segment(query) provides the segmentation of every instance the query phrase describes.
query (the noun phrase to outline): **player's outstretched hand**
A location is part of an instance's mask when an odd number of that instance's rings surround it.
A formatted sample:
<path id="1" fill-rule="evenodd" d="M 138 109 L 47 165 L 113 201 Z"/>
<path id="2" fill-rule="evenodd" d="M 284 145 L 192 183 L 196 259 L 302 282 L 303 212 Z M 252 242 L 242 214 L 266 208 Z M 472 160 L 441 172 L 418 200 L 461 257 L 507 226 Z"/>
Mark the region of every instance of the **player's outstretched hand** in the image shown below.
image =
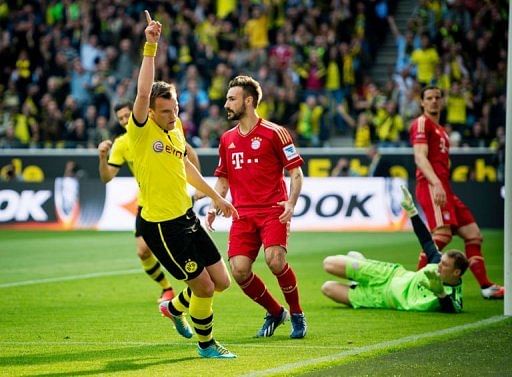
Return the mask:
<path id="1" fill-rule="evenodd" d="M 147 25 L 145 29 L 146 41 L 150 43 L 157 43 L 159 40 L 161 33 L 162 26 L 160 22 L 153 20 L 152 19 L 148 11 L 146 10 L 145 9 L 145 14 Z"/>
<path id="2" fill-rule="evenodd" d="M 214 205 L 214 206 L 217 210 L 217 214 L 221 214 L 225 217 L 231 217 L 235 219 L 239 218 L 238 217 L 238 213 L 234 206 L 228 201 L 223 198 L 221 196 L 219 200 L 215 200 Z"/>
<path id="3" fill-rule="evenodd" d="M 207 213 L 206 220 L 206 226 L 209 231 L 213 231 L 216 230 L 212 226 L 216 216 L 221 214 L 225 217 L 231 217 L 234 219 L 238 219 L 239 217 L 238 213 L 236 209 L 230 202 L 223 198 L 219 196 L 219 199 L 213 201 L 210 208 Z"/>
<path id="4" fill-rule="evenodd" d="M 403 199 L 401 203 L 402 208 L 407 212 L 409 218 L 410 218 L 418 214 L 418 211 L 415 205 L 411 194 L 408 189 L 404 186 L 402 184 L 401 188 L 403 193 Z"/>
<path id="5" fill-rule="evenodd" d="M 433 292 L 436 296 L 444 296 L 445 292 L 444 291 L 443 283 L 442 282 L 439 273 L 435 271 L 425 271 L 424 273 L 428 280 L 428 284 L 427 282 L 422 282 L 422 285 L 426 288 Z"/>

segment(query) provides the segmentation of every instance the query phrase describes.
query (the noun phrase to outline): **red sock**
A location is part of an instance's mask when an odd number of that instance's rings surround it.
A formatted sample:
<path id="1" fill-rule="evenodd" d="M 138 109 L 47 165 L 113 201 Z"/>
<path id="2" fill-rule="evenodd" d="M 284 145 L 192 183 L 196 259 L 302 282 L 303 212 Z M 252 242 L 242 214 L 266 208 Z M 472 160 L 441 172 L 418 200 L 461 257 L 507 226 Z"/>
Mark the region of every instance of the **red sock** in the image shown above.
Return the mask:
<path id="1" fill-rule="evenodd" d="M 477 280 L 482 289 L 490 286 L 493 284 L 488 278 L 485 265 L 484 259 L 481 252 L 481 240 L 472 239 L 470 240 L 465 240 L 465 250 L 466 256 L 469 261 L 469 266 L 471 271 Z"/>
<path id="2" fill-rule="evenodd" d="M 449 241 L 447 241 L 443 239 L 441 239 L 434 237 L 434 241 L 439 250 L 442 251 Z M 451 240 L 451 236 L 450 239 L 448 240 Z"/>
<path id="3" fill-rule="evenodd" d="M 256 275 L 253 272 L 250 277 L 245 281 L 239 284 L 244 293 L 254 301 L 265 308 L 272 316 L 277 317 L 281 314 L 281 305 L 274 298 L 267 289 L 263 281 Z"/>
<path id="4" fill-rule="evenodd" d="M 302 313 L 302 309 L 299 302 L 299 298 L 296 275 L 290 266 L 286 264 L 283 270 L 279 274 L 275 274 L 282 291 L 284 295 L 285 299 L 288 304 L 290 308 L 290 313 Z"/>
<path id="5" fill-rule="evenodd" d="M 419 270 L 424 267 L 428 264 L 428 259 L 426 254 L 422 251 L 421 251 L 418 262 L 417 266 L 417 270 Z M 437 238 L 438 237 L 433 237 L 434 241 L 436 245 L 440 251 L 446 246 L 447 242 L 446 240 Z"/>
<path id="6" fill-rule="evenodd" d="M 427 255 L 422 251 L 421 251 L 419 255 L 417 267 L 417 270 L 419 270 L 426 266 L 428 263 Z"/>

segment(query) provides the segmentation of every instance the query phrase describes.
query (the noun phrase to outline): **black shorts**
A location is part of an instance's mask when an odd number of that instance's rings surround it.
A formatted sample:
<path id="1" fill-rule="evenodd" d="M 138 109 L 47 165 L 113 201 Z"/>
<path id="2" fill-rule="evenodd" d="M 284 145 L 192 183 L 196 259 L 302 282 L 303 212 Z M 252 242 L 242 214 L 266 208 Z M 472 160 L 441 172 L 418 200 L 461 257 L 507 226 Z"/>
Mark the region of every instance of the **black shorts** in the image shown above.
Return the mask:
<path id="1" fill-rule="evenodd" d="M 189 280 L 198 276 L 202 271 L 206 267 L 214 264 L 221 260 L 220 254 L 212 239 L 201 225 L 199 220 L 191 208 L 186 213 L 186 214 L 176 219 L 162 222 L 148 222 L 141 217 L 140 220 L 142 236 L 149 247 L 158 260 L 169 272 L 172 276 L 178 280 Z"/>
<path id="2" fill-rule="evenodd" d="M 142 221 L 141 215 L 142 207 L 139 206 L 138 209 L 135 222 L 135 231 L 134 235 L 136 238 L 142 236 L 141 229 L 141 219 Z"/>

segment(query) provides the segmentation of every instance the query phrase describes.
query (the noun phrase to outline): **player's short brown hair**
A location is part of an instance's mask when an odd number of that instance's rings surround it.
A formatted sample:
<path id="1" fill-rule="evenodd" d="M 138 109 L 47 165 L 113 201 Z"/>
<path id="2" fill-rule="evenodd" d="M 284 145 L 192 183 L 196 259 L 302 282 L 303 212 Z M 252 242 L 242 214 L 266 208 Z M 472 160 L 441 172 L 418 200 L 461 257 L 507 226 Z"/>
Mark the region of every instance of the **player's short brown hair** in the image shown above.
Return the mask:
<path id="1" fill-rule="evenodd" d="M 453 250 L 446 251 L 445 254 L 449 257 L 454 260 L 454 268 L 459 269 L 461 272 L 461 276 L 464 274 L 467 269 L 469 265 L 469 262 L 467 258 L 464 253 L 458 250 L 452 249 Z"/>
<path id="2" fill-rule="evenodd" d="M 228 85 L 228 89 L 235 87 L 242 87 L 244 93 L 244 97 L 252 97 L 253 99 L 255 109 L 259 104 L 262 98 L 262 90 L 260 84 L 256 80 L 249 76 L 240 75 L 236 77 L 230 81 Z"/>
<path id="3" fill-rule="evenodd" d="M 156 99 L 159 98 L 171 99 L 174 95 L 175 99 L 177 96 L 177 94 L 175 86 L 166 82 L 162 81 L 155 81 L 152 86 L 150 98 L 150 103 L 149 108 L 154 109 Z"/>
<path id="4" fill-rule="evenodd" d="M 438 87 L 433 85 L 429 85 L 431 86 L 427 86 L 422 89 L 420 95 L 421 100 L 423 100 L 425 95 L 426 91 L 431 90 L 439 90 L 441 94 L 441 97 L 445 96 L 444 95 L 443 91 Z"/>
<path id="5" fill-rule="evenodd" d="M 133 105 L 131 101 L 125 100 L 115 104 L 114 108 L 114 112 L 116 112 L 124 108 L 128 108 L 131 111 L 133 109 Z"/>

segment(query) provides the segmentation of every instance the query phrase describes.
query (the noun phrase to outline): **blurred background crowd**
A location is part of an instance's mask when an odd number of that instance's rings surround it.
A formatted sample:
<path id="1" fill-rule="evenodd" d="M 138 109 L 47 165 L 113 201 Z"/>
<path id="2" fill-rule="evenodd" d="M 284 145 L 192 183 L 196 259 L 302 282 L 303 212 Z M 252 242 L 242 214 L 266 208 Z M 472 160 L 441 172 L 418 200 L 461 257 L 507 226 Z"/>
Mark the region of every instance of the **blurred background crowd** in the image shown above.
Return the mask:
<path id="1" fill-rule="evenodd" d="M 261 116 L 289 128 L 300 147 L 336 147 L 336 141 L 345 140 L 344 146 L 366 148 L 375 143 L 380 147 L 409 146 L 408 130 L 411 120 L 420 114 L 419 96 L 422 86 L 436 84 L 444 90 L 446 108 L 442 116 L 453 146 L 491 147 L 504 153 L 508 6 L 507 0 L 419 0 L 407 22 L 396 22 L 393 15 L 400 0 L 190 0 L 184 1 L 76 0 L 21 1 L 7 0 L 0 3 L 0 148 L 96 148 L 99 142 L 120 133 L 112 108 L 121 100 L 134 100 L 145 27 L 144 8 L 164 25 L 156 62 L 156 78 L 175 83 L 178 90 L 181 117 L 190 143 L 196 147 L 217 147 L 219 137 L 228 126 L 223 109 L 227 84 L 236 74 L 250 74 L 262 83 L 264 96 L 258 110 Z M 386 70 L 385 78 L 371 73 L 386 35 L 392 35 L 396 42 L 396 59 Z"/>

